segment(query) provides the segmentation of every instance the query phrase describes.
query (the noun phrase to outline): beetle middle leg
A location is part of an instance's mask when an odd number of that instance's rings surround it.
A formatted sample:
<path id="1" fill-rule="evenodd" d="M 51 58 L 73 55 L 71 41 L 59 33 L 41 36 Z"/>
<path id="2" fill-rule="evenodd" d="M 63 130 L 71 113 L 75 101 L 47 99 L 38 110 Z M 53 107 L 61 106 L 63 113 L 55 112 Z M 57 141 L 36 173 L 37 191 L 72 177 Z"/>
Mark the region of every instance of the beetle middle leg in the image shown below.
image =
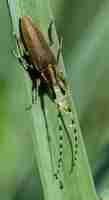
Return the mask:
<path id="1" fill-rule="evenodd" d="M 58 49 L 56 61 L 57 61 L 57 66 L 59 63 L 59 61 L 62 50 L 63 44 L 63 37 L 61 37 L 59 43 L 59 48 Z"/>
<path id="2" fill-rule="evenodd" d="M 16 57 L 19 62 L 23 67 L 25 69 L 26 71 L 26 69 L 23 58 L 22 58 L 20 54 L 14 50 L 12 50 L 12 54 Z"/>
<path id="3" fill-rule="evenodd" d="M 16 42 L 16 46 L 17 50 L 16 51 L 14 50 L 12 51 L 13 55 L 17 58 L 20 64 L 21 64 L 25 71 L 27 71 L 27 70 L 29 66 L 27 62 L 26 63 L 25 55 L 28 53 L 25 53 L 24 48 L 22 51 L 22 47 L 21 42 L 17 35 L 15 35 Z"/>
<path id="4" fill-rule="evenodd" d="M 29 58 L 28 52 L 24 51 L 26 50 L 21 48 L 23 48 L 22 45 L 22 44 L 19 38 L 16 35 L 16 43 L 17 49 L 17 53 L 15 52 L 13 52 L 15 56 L 18 60 L 21 65 L 22 65 L 24 69 L 28 74 L 30 79 L 31 79 L 32 83 L 32 104 L 36 103 L 38 94 L 38 89 L 40 84 L 40 80 L 36 77 L 38 77 L 38 73 L 37 75 L 38 72 L 36 68 L 30 63 Z M 30 110 L 32 106 L 33 105 L 31 105 L 27 107 L 26 110 Z"/>

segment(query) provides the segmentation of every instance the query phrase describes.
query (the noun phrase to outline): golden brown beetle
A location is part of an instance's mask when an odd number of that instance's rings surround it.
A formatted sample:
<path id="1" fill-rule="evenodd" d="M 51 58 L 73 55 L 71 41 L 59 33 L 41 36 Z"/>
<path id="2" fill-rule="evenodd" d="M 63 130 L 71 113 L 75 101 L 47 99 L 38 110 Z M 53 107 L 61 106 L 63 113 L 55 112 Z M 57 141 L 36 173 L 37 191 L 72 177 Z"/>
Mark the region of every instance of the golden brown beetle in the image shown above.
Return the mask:
<path id="1" fill-rule="evenodd" d="M 66 90 L 65 81 L 61 72 L 59 72 L 57 68 L 57 64 L 58 60 L 55 57 L 51 49 L 45 39 L 41 31 L 34 25 L 30 16 L 24 16 L 19 19 L 19 23 L 20 37 L 16 36 L 17 42 L 17 46 L 19 50 L 20 54 L 18 55 L 17 56 L 20 62 L 21 63 L 22 63 L 24 68 L 28 73 L 32 81 L 32 91 L 37 90 L 37 84 L 44 82 L 47 86 L 49 90 L 52 94 L 55 100 L 56 98 L 55 87 L 57 87 L 58 86 L 64 95 Z M 51 43 L 52 43 L 51 34 L 51 30 L 52 24 L 51 22 L 49 29 L 49 38 Z M 60 49 L 59 49 L 57 58 L 58 57 L 59 58 Z M 34 103 L 34 96 L 32 95 L 32 99 Z"/>

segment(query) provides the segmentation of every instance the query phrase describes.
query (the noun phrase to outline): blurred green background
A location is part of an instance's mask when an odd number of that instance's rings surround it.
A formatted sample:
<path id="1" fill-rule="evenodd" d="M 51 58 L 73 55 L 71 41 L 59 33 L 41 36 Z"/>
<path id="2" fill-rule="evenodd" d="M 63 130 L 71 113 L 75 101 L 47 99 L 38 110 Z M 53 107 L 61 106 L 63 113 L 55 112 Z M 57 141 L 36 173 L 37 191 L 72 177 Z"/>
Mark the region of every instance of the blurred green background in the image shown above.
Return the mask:
<path id="1" fill-rule="evenodd" d="M 108 156 L 109 148 L 109 101 L 109 94 L 108 90 L 109 80 L 109 6 L 109 0 L 82 0 L 71 0 L 67 1 L 63 0 L 51 0 L 50 2 L 54 16 L 56 20 L 56 25 L 58 33 L 63 36 L 63 56 L 67 73 L 78 115 L 85 143 L 89 161 L 98 193 L 102 196 L 108 195 L 109 179 L 109 160 Z M 7 200 L 15 199 L 16 200 L 42 199 L 39 178 L 35 179 L 33 175 L 37 173 L 34 168 L 34 161 L 32 144 L 32 140 L 30 134 L 31 128 L 31 117 L 29 113 L 25 112 L 25 108 L 29 103 L 26 97 L 25 89 L 25 84 L 23 80 L 23 74 L 21 69 L 17 65 L 16 59 L 12 55 L 11 51 L 15 46 L 12 35 L 11 24 L 9 16 L 9 11 L 7 5 L 7 1 L 1 0 L 0 5 L 0 87 L 0 199 Z"/>

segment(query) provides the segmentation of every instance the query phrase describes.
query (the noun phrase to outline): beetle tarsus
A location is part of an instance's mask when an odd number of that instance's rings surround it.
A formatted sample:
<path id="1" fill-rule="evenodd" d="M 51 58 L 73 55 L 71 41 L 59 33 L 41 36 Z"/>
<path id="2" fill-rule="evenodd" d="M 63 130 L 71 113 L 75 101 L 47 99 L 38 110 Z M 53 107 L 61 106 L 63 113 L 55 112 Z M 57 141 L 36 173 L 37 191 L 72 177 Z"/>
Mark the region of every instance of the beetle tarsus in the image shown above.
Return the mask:
<path id="1" fill-rule="evenodd" d="M 32 109 L 32 105 L 31 104 L 28 106 L 26 106 L 25 110 L 28 111 Z"/>

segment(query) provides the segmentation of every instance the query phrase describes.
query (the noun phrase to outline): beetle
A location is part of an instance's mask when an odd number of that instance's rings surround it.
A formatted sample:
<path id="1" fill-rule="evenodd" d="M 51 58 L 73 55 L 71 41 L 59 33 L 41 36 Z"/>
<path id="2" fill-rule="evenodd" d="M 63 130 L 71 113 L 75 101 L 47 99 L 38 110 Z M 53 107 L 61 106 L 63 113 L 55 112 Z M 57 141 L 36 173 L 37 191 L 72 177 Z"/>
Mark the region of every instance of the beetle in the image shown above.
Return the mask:
<path id="1" fill-rule="evenodd" d="M 20 62 L 28 73 L 32 81 L 32 101 L 34 104 L 34 91 L 37 91 L 37 89 L 41 83 L 42 83 L 46 84 L 49 90 L 49 91 L 53 97 L 53 99 L 56 99 L 56 93 L 55 88 L 59 88 L 64 95 L 66 92 L 66 83 L 62 72 L 59 72 L 57 68 L 58 60 L 59 60 L 60 48 L 57 55 L 57 60 L 55 57 L 52 51 L 38 27 L 33 24 L 32 19 L 30 16 L 21 16 L 19 20 L 19 30 L 20 36 L 19 38 L 16 34 L 17 48 L 19 52 L 17 55 L 16 55 Z M 51 43 L 52 43 L 51 34 L 51 30 L 52 24 L 51 22 L 49 29 L 49 38 Z M 23 47 L 23 51 L 22 53 L 22 49 Z M 37 98 L 37 93 L 36 96 Z"/>
<path id="2" fill-rule="evenodd" d="M 57 55 L 57 59 L 56 57 L 53 53 L 50 47 L 44 37 L 42 33 L 37 26 L 34 25 L 30 16 L 21 16 L 19 20 L 19 35 L 20 36 L 16 35 L 17 50 L 17 55 L 14 51 L 15 56 L 16 56 L 23 67 L 28 73 L 29 76 L 32 82 L 32 102 L 33 104 L 37 97 L 37 92 L 40 85 L 43 84 L 47 87 L 49 91 L 51 96 L 53 97 L 53 101 L 55 102 L 58 109 L 59 117 L 59 118 L 62 122 L 65 131 L 67 135 L 72 155 L 72 167 L 73 165 L 73 156 L 74 156 L 72 140 L 69 133 L 67 129 L 67 124 L 65 125 L 63 118 L 61 114 L 61 111 L 67 113 L 72 113 L 70 106 L 67 100 L 67 86 L 63 73 L 59 71 L 58 67 L 58 63 L 60 54 L 62 47 L 62 39 L 61 41 L 59 49 Z M 53 23 L 51 22 L 49 27 L 48 32 L 49 39 L 51 44 L 53 43 L 52 40 L 51 34 L 52 26 Z M 34 97 L 34 91 L 35 93 L 35 100 Z M 61 156 L 59 160 L 62 160 Z M 61 144 L 60 147 L 62 146 Z"/>

